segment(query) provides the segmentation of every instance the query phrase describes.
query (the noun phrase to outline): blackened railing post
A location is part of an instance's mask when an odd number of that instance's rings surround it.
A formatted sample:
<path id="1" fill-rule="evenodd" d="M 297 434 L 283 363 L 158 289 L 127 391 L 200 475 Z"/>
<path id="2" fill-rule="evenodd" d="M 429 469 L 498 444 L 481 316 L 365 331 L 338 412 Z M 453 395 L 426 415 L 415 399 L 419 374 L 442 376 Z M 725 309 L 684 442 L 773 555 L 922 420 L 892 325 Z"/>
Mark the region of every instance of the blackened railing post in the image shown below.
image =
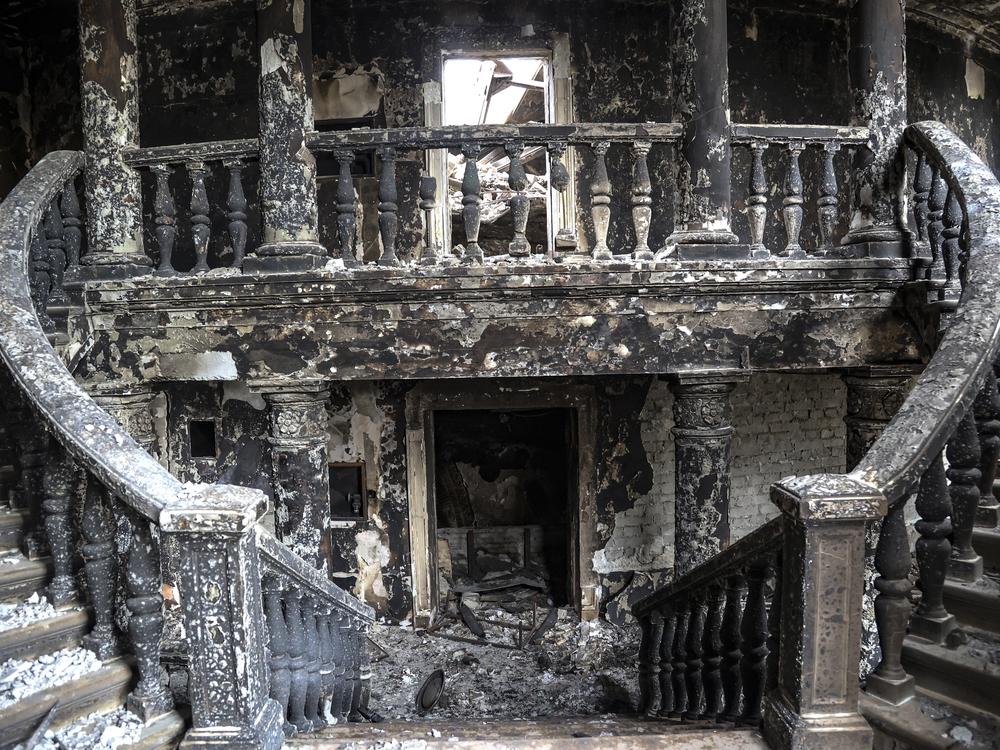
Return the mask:
<path id="1" fill-rule="evenodd" d="M 981 463 L 980 500 L 976 518 L 976 525 L 994 529 L 1000 521 L 1000 505 L 993 490 L 997 477 L 997 464 L 1000 459 L 1000 392 L 996 375 L 997 363 L 994 367 L 989 371 L 982 390 L 976 400 L 974 408 L 982 455 Z"/>
<path id="2" fill-rule="evenodd" d="M 785 529 L 783 534 L 779 673 L 777 687 L 765 698 L 763 731 L 770 747 L 783 749 L 827 747 L 869 749 L 873 742 L 872 731 L 858 710 L 865 524 L 885 514 L 885 497 L 874 488 L 842 475 L 799 476 L 771 487 L 771 497 L 783 513 Z"/>
<path id="3" fill-rule="evenodd" d="M 948 570 L 949 576 L 968 582 L 978 581 L 982 576 L 984 559 L 973 549 L 972 538 L 980 497 L 979 491 L 981 451 L 973 413 L 970 409 L 959 424 L 957 431 L 948 444 L 946 454 L 949 464 L 946 474 L 949 481 L 952 509 L 952 552 Z"/>
<path id="4" fill-rule="evenodd" d="M 43 477 L 43 522 L 52 561 L 53 576 L 47 590 L 48 597 L 53 606 L 62 607 L 76 599 L 77 591 L 73 567 L 73 558 L 76 547 L 71 513 L 75 473 L 73 461 L 55 438 L 50 438 L 48 458 Z"/>
<path id="5" fill-rule="evenodd" d="M 640 620 L 641 638 L 639 657 L 639 689 L 640 693 L 638 710 L 639 714 L 654 715 L 660 705 L 660 687 L 659 678 L 660 664 L 659 660 L 660 648 L 660 642 L 663 636 L 663 621 L 659 613 L 653 612 Z"/>
<path id="6" fill-rule="evenodd" d="M 261 570 L 255 526 L 267 510 L 266 496 L 256 490 L 218 485 L 203 485 L 190 488 L 171 502 L 159 515 L 161 533 L 177 552 L 175 569 L 190 656 L 189 689 L 192 725 L 181 745 L 185 748 L 230 748 L 238 750 L 278 750 L 283 741 L 281 709 L 269 696 L 269 672 L 261 588 Z"/>

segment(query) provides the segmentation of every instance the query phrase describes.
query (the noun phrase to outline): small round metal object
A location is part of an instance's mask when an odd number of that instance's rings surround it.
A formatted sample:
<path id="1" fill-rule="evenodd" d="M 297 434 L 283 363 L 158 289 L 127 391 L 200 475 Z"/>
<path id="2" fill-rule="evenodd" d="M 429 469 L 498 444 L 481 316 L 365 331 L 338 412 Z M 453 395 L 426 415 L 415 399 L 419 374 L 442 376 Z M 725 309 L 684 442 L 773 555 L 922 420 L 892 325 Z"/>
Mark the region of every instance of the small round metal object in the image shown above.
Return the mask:
<path id="1" fill-rule="evenodd" d="M 420 688 L 417 692 L 415 698 L 415 704 L 418 714 L 422 716 L 432 710 L 437 704 L 444 691 L 445 679 L 444 671 L 438 668 L 427 677 Z"/>

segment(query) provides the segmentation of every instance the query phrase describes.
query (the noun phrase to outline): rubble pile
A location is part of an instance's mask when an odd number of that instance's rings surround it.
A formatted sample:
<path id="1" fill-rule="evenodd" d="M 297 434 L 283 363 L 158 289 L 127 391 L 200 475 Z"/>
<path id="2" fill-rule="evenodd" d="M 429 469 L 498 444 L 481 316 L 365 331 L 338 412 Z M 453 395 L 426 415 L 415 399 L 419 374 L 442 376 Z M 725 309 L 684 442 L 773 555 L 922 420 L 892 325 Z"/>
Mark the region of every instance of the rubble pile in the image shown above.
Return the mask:
<path id="1" fill-rule="evenodd" d="M 57 615 L 55 608 L 42 596 L 35 592 L 26 601 L 14 603 L 0 603 L 0 632 L 22 628 L 34 623 Z"/>
<path id="2" fill-rule="evenodd" d="M 638 690 L 636 669 L 639 640 L 638 627 L 619 628 L 604 622 L 581 622 L 572 609 L 556 609 L 555 623 L 532 644 L 522 635 L 522 648 L 518 648 L 516 630 L 492 623 L 518 620 L 507 608 L 481 603 L 475 614 L 485 635 L 478 639 L 460 618 L 446 616 L 432 631 L 415 631 L 408 627 L 375 625 L 371 637 L 389 656 L 378 660 L 378 649 L 373 649 L 372 706 L 389 719 L 418 719 L 415 696 L 426 677 L 439 667 L 445 671 L 445 685 L 442 698 L 428 715 L 441 719 L 492 718 L 522 719 L 540 717 L 634 712 Z M 522 611 L 519 618 L 526 630 L 531 624 Z M 538 610 L 535 620 L 540 624 L 547 611 Z"/>
<path id="3" fill-rule="evenodd" d="M 32 660 L 11 659 L 0 665 L 0 710 L 12 706 L 24 697 L 36 692 L 76 679 L 101 668 L 102 663 L 93 652 L 83 648 L 68 648 L 49 654 L 44 654 Z"/>
<path id="4" fill-rule="evenodd" d="M 65 728 L 47 731 L 41 741 L 34 746 L 33 750 L 116 750 L 120 747 L 125 747 L 138 741 L 142 735 L 143 724 L 140 718 L 123 707 L 107 714 L 94 713 L 79 719 Z M 23 745 L 18 745 L 14 750 L 23 750 Z"/>

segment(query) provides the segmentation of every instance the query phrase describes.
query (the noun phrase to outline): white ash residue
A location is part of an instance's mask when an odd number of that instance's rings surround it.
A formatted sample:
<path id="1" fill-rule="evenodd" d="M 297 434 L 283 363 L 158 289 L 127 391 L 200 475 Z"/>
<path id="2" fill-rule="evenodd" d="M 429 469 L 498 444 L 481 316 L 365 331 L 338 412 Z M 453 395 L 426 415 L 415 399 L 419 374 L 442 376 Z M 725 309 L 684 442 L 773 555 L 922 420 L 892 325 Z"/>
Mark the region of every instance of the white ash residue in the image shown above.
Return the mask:
<path id="1" fill-rule="evenodd" d="M 15 565 L 23 562 L 27 559 L 20 551 L 15 549 L 0 553 L 0 565 Z"/>
<path id="2" fill-rule="evenodd" d="M 102 662 L 90 651 L 79 647 L 65 649 L 49 654 L 42 655 L 33 660 L 10 659 L 0 666 L 0 710 L 13 705 L 26 696 L 76 679 L 101 668 Z"/>
<path id="3" fill-rule="evenodd" d="M 39 621 L 54 617 L 60 614 L 48 601 L 45 597 L 36 592 L 23 602 L 13 603 L 0 603 L 0 632 L 22 628 Z"/>
<path id="4" fill-rule="evenodd" d="M 36 745 L 34 750 L 113 750 L 133 744 L 140 739 L 143 728 L 143 721 L 123 707 L 106 714 L 95 713 L 79 719 L 66 727 L 46 732 L 43 740 Z M 23 745 L 18 745 L 14 750 L 23 750 Z"/>
<path id="5" fill-rule="evenodd" d="M 636 625 L 623 630 L 605 622 L 580 622 L 574 611 L 561 609 L 556 625 L 544 635 L 539 645 L 525 645 L 523 650 L 494 647 L 487 642 L 515 644 L 515 631 L 484 623 L 486 641 L 479 643 L 460 643 L 443 636 L 454 636 L 476 640 L 462 622 L 450 621 L 432 634 L 405 627 L 374 625 L 370 637 L 392 655 L 373 664 L 371 707 L 390 719 L 416 719 L 415 695 L 426 677 L 439 667 L 445 671 L 445 690 L 439 703 L 427 717 L 457 719 L 503 717 L 510 719 L 634 712 L 638 700 L 637 660 L 639 633 Z M 476 613 L 480 620 L 513 621 L 512 614 L 502 609 L 482 608 Z M 379 651 L 372 647 L 372 659 L 378 659 Z"/>

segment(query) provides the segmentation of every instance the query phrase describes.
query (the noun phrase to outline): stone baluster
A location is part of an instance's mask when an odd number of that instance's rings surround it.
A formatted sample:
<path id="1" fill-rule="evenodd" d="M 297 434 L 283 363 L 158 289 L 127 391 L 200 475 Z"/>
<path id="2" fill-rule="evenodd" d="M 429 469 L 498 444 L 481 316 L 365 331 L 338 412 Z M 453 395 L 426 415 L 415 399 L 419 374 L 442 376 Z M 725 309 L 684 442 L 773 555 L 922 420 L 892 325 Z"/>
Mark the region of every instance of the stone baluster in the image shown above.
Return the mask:
<path id="1" fill-rule="evenodd" d="M 79 266 L 81 257 L 82 235 L 81 209 L 76 187 L 75 180 L 70 180 L 65 183 L 61 196 L 61 211 L 63 226 L 63 235 L 68 268 L 75 268 Z"/>
<path id="2" fill-rule="evenodd" d="M 355 254 L 355 238 L 358 230 L 356 212 L 356 196 L 351 168 L 355 158 L 355 154 L 352 150 L 341 149 L 334 152 L 339 166 L 337 185 L 336 204 L 338 234 L 341 251 L 341 259 L 345 267 L 351 268 L 359 265 L 359 261 Z"/>
<path id="3" fill-rule="evenodd" d="M 304 712 L 314 731 L 326 725 L 320 713 L 320 704 L 322 695 L 321 660 L 320 645 L 317 622 L 315 599 L 311 596 L 307 596 L 302 599 L 301 607 L 305 645 L 305 654 L 307 662 L 307 688 Z"/>
<path id="4" fill-rule="evenodd" d="M 942 254 L 944 259 L 946 280 L 944 293 L 946 297 L 957 301 L 962 291 L 961 270 L 961 245 L 960 238 L 963 220 L 963 212 L 955 190 L 949 189 L 946 200 L 943 218 L 942 241 Z"/>
<path id="5" fill-rule="evenodd" d="M 767 623 L 768 632 L 766 646 L 768 651 L 765 666 L 765 695 L 769 694 L 778 687 L 779 677 L 778 673 L 780 654 L 780 629 L 782 605 L 782 588 L 783 584 L 782 569 L 782 555 L 780 551 L 773 560 L 772 569 L 774 573 L 772 580 L 772 594 L 769 600 Z"/>
<path id="6" fill-rule="evenodd" d="M 51 282 L 49 256 L 45 242 L 42 227 L 37 227 L 31 236 L 30 245 L 30 293 L 37 317 L 40 325 L 47 334 L 54 332 L 55 326 L 47 311 L 50 296 Z"/>
<path id="7" fill-rule="evenodd" d="M 673 707 L 668 718 L 679 719 L 683 717 L 688 707 L 688 701 L 686 672 L 687 666 L 686 647 L 689 618 L 690 613 L 686 602 L 678 602 L 675 608 L 676 624 L 674 634 L 672 670 L 673 686 Z"/>
<path id="8" fill-rule="evenodd" d="M 63 238 L 63 225 L 58 198 L 53 198 L 44 219 L 44 228 L 50 268 L 50 289 L 49 304 L 64 304 L 66 299 L 63 284 L 67 261 L 66 257 L 65 242 Z"/>
<path id="9" fill-rule="evenodd" d="M 660 644 L 663 634 L 663 621 L 659 613 L 655 612 L 642 618 L 640 622 L 641 636 L 639 655 L 639 684 L 640 692 L 638 713 L 653 716 L 660 706 L 659 680 L 659 660 Z"/>
<path id="10" fill-rule="evenodd" d="M 172 709 L 173 701 L 165 685 L 165 676 L 160 664 L 160 644 L 163 628 L 161 580 L 158 550 L 155 548 L 147 519 L 131 515 L 130 522 L 132 537 L 125 568 L 128 593 L 126 604 L 130 614 L 128 630 L 136 660 L 138 682 L 126 701 L 128 708 L 147 722 L 151 719 Z"/>
<path id="11" fill-rule="evenodd" d="M 746 594 L 745 578 L 741 573 L 726 577 L 725 602 L 721 628 L 722 661 L 721 666 L 721 677 L 724 707 L 719 720 L 735 723 L 739 718 L 740 699 L 742 690 L 741 673 L 741 624 L 744 598 Z"/>
<path id="12" fill-rule="evenodd" d="M 558 213 L 560 225 L 556 232 L 556 247 L 566 244 L 576 245 L 576 231 L 572 221 L 575 216 L 575 206 L 565 206 L 567 198 L 566 191 L 570 184 L 570 177 L 569 172 L 564 162 L 564 158 L 568 145 L 562 142 L 550 142 L 547 146 L 550 157 L 550 184 L 560 195 L 560 200 L 564 202 L 564 209 Z M 554 254 L 556 248 L 552 248 Z"/>
<path id="13" fill-rule="evenodd" d="M 508 183 L 513 194 L 510 200 L 510 208 L 513 220 L 514 238 L 507 248 L 511 257 L 528 257 L 531 252 L 531 247 L 525 235 L 530 205 L 530 201 L 525 192 L 527 185 L 527 178 L 522 161 L 524 147 L 523 143 L 515 141 L 505 143 L 504 149 L 510 161 L 508 173 Z"/>
<path id="14" fill-rule="evenodd" d="M 722 691 L 721 672 L 722 652 L 721 631 L 723 608 L 726 598 L 724 589 L 720 582 L 710 587 L 707 599 L 707 618 L 705 623 L 703 643 L 703 682 L 705 701 L 703 717 L 714 722 L 722 711 Z"/>
<path id="15" fill-rule="evenodd" d="M 287 591 L 285 598 L 285 615 L 289 638 L 288 643 L 289 667 L 291 675 L 288 719 L 298 732 L 309 732 L 312 726 L 305 714 L 309 679 L 303 618 L 301 608 L 302 595 L 297 589 Z"/>
<path id="16" fill-rule="evenodd" d="M 231 267 L 238 269 L 242 267 L 245 254 L 248 233 L 247 222 L 247 200 L 244 192 L 242 180 L 242 162 L 238 159 L 224 161 L 224 166 L 229 170 L 229 187 L 227 199 L 227 216 L 229 235 L 233 253 Z"/>
<path id="17" fill-rule="evenodd" d="M 931 289 L 942 289 L 946 282 L 947 274 L 943 250 L 944 213 L 948 191 L 947 184 L 936 166 L 932 168 L 931 188 L 928 201 L 928 237 L 931 249 L 931 262 L 927 277 L 930 282 Z"/>
<path id="18" fill-rule="evenodd" d="M 364 683 L 362 666 L 364 649 L 362 642 L 363 638 L 362 623 L 349 615 L 349 624 L 348 638 L 351 645 L 351 658 L 350 662 L 351 670 L 352 693 L 348 720 L 354 722 L 362 721 L 364 717 L 360 713 L 364 692 Z"/>
<path id="19" fill-rule="evenodd" d="M 772 571 L 765 561 L 751 565 L 747 573 L 748 592 L 741 624 L 741 679 L 744 701 L 741 722 L 755 724 L 760 721 L 766 674 L 768 627 L 765 588 Z"/>
<path id="20" fill-rule="evenodd" d="M 270 676 L 269 697 L 278 703 L 284 720 L 283 729 L 286 736 L 291 736 L 295 731 L 295 727 L 287 720 L 291 686 L 291 674 L 289 668 L 289 636 L 283 606 L 283 593 L 281 581 L 276 575 L 266 575 L 263 580 L 264 608 L 268 635 Z"/>
<path id="21" fill-rule="evenodd" d="M 909 496 L 896 504 L 882 521 L 875 558 L 875 564 L 878 575 L 874 585 L 878 593 L 874 606 L 881 656 L 880 662 L 867 679 L 867 692 L 895 705 L 903 703 L 914 695 L 914 680 L 903 668 L 900 661 L 901 650 L 911 612 L 909 597 L 912 586 L 908 576 L 911 568 L 911 555 L 904 515 Z"/>
<path id="22" fill-rule="evenodd" d="M 479 178 L 477 161 L 480 148 L 474 144 L 463 144 L 462 152 L 465 159 L 465 163 L 462 185 L 463 220 L 466 239 L 464 262 L 469 263 L 483 263 L 483 253 L 478 242 L 481 218 L 481 183 Z"/>
<path id="23" fill-rule="evenodd" d="M 767 217 L 768 187 L 763 160 L 764 154 L 767 148 L 767 142 L 756 140 L 750 144 L 751 154 L 750 178 L 747 201 L 748 211 L 748 220 L 750 229 L 751 257 L 755 259 L 762 259 L 771 256 L 764 243 L 764 237 Z"/>
<path id="24" fill-rule="evenodd" d="M 929 200 L 933 177 L 932 169 L 924 153 L 920 150 L 916 155 L 916 161 L 913 186 L 914 200 L 914 216 L 917 232 L 916 242 L 920 259 L 922 265 L 927 265 L 931 259 L 931 254 L 928 231 L 929 217 Z"/>
<path id="25" fill-rule="evenodd" d="M 824 154 L 822 175 L 817 206 L 821 250 L 826 253 L 834 251 L 834 233 L 837 225 L 839 196 L 839 188 L 835 170 L 834 160 L 841 147 L 839 142 L 831 141 L 823 145 Z"/>
<path id="26" fill-rule="evenodd" d="M 700 717 L 704 698 L 703 669 L 703 643 L 707 606 L 703 596 L 699 594 L 691 598 L 686 647 L 687 667 L 686 673 L 688 702 L 684 718 L 694 720 Z"/>
<path id="27" fill-rule="evenodd" d="M 73 565 L 73 559 L 76 547 L 71 516 L 71 500 L 73 496 L 75 474 L 73 462 L 57 439 L 50 437 L 48 457 L 43 476 L 43 497 L 42 506 L 45 531 L 52 561 L 53 576 L 47 590 L 49 600 L 53 606 L 58 608 L 68 604 L 76 599 L 77 593 Z"/>
<path id="28" fill-rule="evenodd" d="M 341 636 L 344 646 L 344 689 L 341 709 L 346 720 L 353 720 L 354 695 L 359 678 L 357 641 L 354 636 L 352 619 L 346 612 L 340 623 Z"/>
<path id="29" fill-rule="evenodd" d="M 398 231 L 398 193 L 396 181 L 396 149 L 386 145 L 379 152 L 382 164 L 382 168 L 379 184 L 379 225 L 382 244 L 382 251 L 379 261 L 379 265 L 388 266 L 397 266 L 401 265 L 397 255 L 396 246 Z"/>
<path id="30" fill-rule="evenodd" d="M 922 597 L 909 625 L 911 633 L 936 643 L 944 643 L 958 626 L 955 618 L 947 612 L 943 600 L 943 589 L 952 549 L 950 538 L 952 532 L 951 503 L 942 455 L 937 455 L 921 477 L 914 506 L 920 518 L 914 525 L 920 536 L 916 542 L 915 547 Z"/>
<path id="31" fill-rule="evenodd" d="M 660 705 L 660 641 L 663 637 L 663 618 L 655 612 L 642 618 L 639 624 L 642 633 L 639 644 L 639 713 L 652 716 Z"/>
<path id="32" fill-rule="evenodd" d="M 84 560 L 86 577 L 94 623 L 90 633 L 83 638 L 83 645 L 104 661 L 119 653 L 119 644 L 113 621 L 115 582 L 115 552 L 114 541 L 115 525 L 108 503 L 107 492 L 91 475 L 87 481 L 86 496 L 81 525 L 84 541 L 81 551 Z"/>
<path id="33" fill-rule="evenodd" d="M 358 713 L 361 719 L 369 720 L 375 723 L 381 722 L 383 717 L 373 711 L 370 706 L 372 674 L 370 654 L 367 641 L 367 625 L 359 618 L 357 622 L 357 628 L 360 658 L 360 703 L 358 709 Z"/>
<path id="34" fill-rule="evenodd" d="M 434 223 L 433 218 L 437 205 L 436 200 L 437 182 L 435 177 L 428 175 L 422 175 L 419 182 L 419 207 L 424 213 L 424 247 L 419 264 L 426 266 L 436 265 L 440 261 L 441 251 L 437 239 L 434 235 Z"/>
<path id="35" fill-rule="evenodd" d="M 648 243 L 652 212 L 652 200 L 651 196 L 652 188 L 648 167 L 648 155 L 651 149 L 651 141 L 636 141 L 633 145 L 634 165 L 632 191 L 632 213 L 633 223 L 636 239 L 636 245 L 632 255 L 635 260 L 652 260 L 654 255 Z"/>
<path id="36" fill-rule="evenodd" d="M 983 561 L 972 546 L 973 531 L 980 499 L 979 483 L 981 479 L 980 463 L 982 458 L 974 416 L 971 408 L 959 423 L 956 433 L 948 443 L 946 453 L 949 465 L 946 474 L 948 480 L 952 509 L 952 547 L 948 572 L 951 577 L 968 582 L 975 582 L 982 577 Z"/>
<path id="37" fill-rule="evenodd" d="M 169 185 L 170 167 L 165 164 L 157 164 L 152 168 L 156 176 L 156 188 L 154 200 L 155 221 L 156 227 L 155 231 L 159 253 L 159 261 L 157 272 L 163 274 L 172 274 L 176 272 L 172 262 L 173 250 L 177 235 L 176 220 L 176 208 Z"/>
<path id="38" fill-rule="evenodd" d="M 610 225 L 612 189 L 607 169 L 606 155 L 610 147 L 610 142 L 603 141 L 593 144 L 592 149 L 595 156 L 594 174 L 590 185 L 591 193 L 591 211 L 595 234 L 595 245 L 592 251 L 592 257 L 596 260 L 610 260 L 614 258 L 607 242 Z"/>
<path id="39" fill-rule="evenodd" d="M 980 502 L 977 510 L 976 525 L 991 528 L 996 528 L 1000 519 L 1000 505 L 993 490 L 997 476 L 997 464 L 1000 459 L 1000 396 L 995 365 L 988 373 L 982 390 L 976 399 L 974 410 L 982 455 L 981 465 L 980 494 Z"/>
<path id="40" fill-rule="evenodd" d="M 210 208 L 205 185 L 206 168 L 202 162 L 192 162 L 187 167 L 192 184 L 190 209 L 191 213 L 190 221 L 196 259 L 196 263 L 192 269 L 192 273 L 201 273 L 209 270 L 208 259 L 208 250 L 211 230 L 209 214 Z"/>
<path id="41" fill-rule="evenodd" d="M 333 723 L 336 719 L 332 711 L 332 700 L 335 684 L 335 671 L 334 650 L 331 632 L 331 606 L 327 604 L 317 610 L 317 629 L 320 646 L 321 715 L 327 724 Z"/>
<path id="42" fill-rule="evenodd" d="M 336 722 L 341 723 L 345 721 L 347 715 L 344 709 L 344 697 L 346 692 L 347 662 L 347 648 L 345 640 L 344 615 L 339 609 L 334 609 L 332 613 L 330 632 L 334 670 L 334 688 L 331 698 L 331 712 Z"/>
<path id="43" fill-rule="evenodd" d="M 674 707 L 674 697 L 672 677 L 672 652 L 675 633 L 676 617 L 673 613 L 661 614 L 663 621 L 663 630 L 660 641 L 659 656 L 659 681 L 660 703 L 657 715 L 662 718 L 668 717 Z"/>
<path id="44" fill-rule="evenodd" d="M 787 162 L 784 186 L 783 215 L 787 239 L 787 245 L 780 255 L 790 258 L 805 258 L 805 253 L 800 243 L 800 238 L 803 220 L 803 184 L 800 166 L 800 156 L 804 148 L 804 144 L 797 142 L 789 142 L 787 152 Z"/>

